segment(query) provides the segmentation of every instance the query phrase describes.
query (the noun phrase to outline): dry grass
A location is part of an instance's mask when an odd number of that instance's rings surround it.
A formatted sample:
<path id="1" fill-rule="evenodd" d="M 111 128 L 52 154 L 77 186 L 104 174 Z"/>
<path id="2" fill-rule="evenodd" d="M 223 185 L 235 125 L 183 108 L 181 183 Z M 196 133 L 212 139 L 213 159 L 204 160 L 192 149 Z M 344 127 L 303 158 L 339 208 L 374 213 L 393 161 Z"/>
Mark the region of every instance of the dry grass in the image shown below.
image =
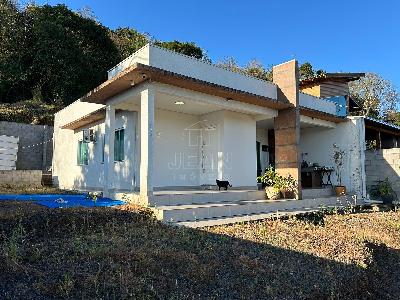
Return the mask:
<path id="1" fill-rule="evenodd" d="M 334 215 L 326 217 L 325 226 L 316 226 L 294 219 L 222 226 L 198 230 L 168 226 L 155 221 L 146 211 L 127 206 L 122 209 L 105 208 L 85 209 L 48 209 L 29 203 L 0 201 L 0 298 L 45 299 L 53 298 L 182 299 L 372 299 L 398 299 L 400 295 L 399 286 L 400 212 L 366 213 L 351 215 Z"/>
<path id="2" fill-rule="evenodd" d="M 0 194 L 73 194 L 78 192 L 61 190 L 60 189 L 52 187 L 46 187 L 48 186 L 37 188 L 39 187 L 29 186 L 16 186 L 8 184 L 1 184 L 0 187 Z"/>

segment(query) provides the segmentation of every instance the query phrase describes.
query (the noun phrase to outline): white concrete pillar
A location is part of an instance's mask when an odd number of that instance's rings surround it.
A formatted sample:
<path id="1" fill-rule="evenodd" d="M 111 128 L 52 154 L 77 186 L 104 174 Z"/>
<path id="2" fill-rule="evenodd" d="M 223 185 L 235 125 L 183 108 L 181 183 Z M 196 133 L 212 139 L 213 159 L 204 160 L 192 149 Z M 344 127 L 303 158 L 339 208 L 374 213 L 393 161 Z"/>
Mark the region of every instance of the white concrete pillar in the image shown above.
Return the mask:
<path id="1" fill-rule="evenodd" d="M 111 105 L 106 105 L 105 129 L 105 134 L 104 157 L 104 185 L 103 194 L 106 198 L 110 196 L 110 191 L 109 193 L 110 188 L 113 188 L 112 183 L 113 183 L 114 165 L 114 149 L 115 127 L 115 107 Z"/>
<path id="2" fill-rule="evenodd" d="M 154 88 L 151 86 L 141 92 L 141 108 L 140 112 L 141 128 L 141 143 L 140 147 L 141 151 L 140 166 L 140 196 L 148 199 L 148 197 L 153 195 L 153 165 L 154 143 L 153 139 L 154 117 L 154 107 L 155 95 Z"/>

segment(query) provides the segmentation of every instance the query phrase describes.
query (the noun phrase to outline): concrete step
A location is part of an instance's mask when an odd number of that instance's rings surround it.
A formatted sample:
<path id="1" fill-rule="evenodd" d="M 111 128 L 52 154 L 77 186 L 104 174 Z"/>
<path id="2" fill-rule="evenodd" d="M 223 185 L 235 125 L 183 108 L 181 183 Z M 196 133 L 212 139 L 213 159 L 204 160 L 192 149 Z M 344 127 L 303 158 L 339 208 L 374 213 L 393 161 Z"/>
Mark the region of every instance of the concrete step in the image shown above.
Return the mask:
<path id="1" fill-rule="evenodd" d="M 248 200 L 199 204 L 181 205 L 173 205 L 153 207 L 151 208 L 155 214 L 156 218 L 165 222 L 175 222 L 193 221 L 240 216 L 270 213 L 274 213 L 278 211 L 293 210 L 300 210 L 312 208 L 317 208 L 322 205 L 327 206 L 341 205 L 345 204 L 345 197 L 338 198 L 336 197 L 328 197 L 330 198 L 310 199 L 299 200 L 291 199 L 267 200 L 262 199 L 258 200 Z"/>
<path id="2" fill-rule="evenodd" d="M 194 204 L 215 203 L 224 202 L 228 202 L 246 200 L 250 200 L 265 199 L 265 191 L 251 190 L 234 190 L 222 191 L 214 190 L 212 191 L 209 190 L 205 191 L 171 191 L 155 192 L 153 196 L 149 201 L 149 205 L 158 207 L 159 206 L 177 205 Z"/>
<path id="3" fill-rule="evenodd" d="M 289 210 L 281 211 L 270 213 L 266 213 L 247 215 L 243 216 L 227 217 L 223 217 L 219 218 L 191 221 L 176 222 L 175 225 L 188 227 L 192 228 L 196 228 L 216 226 L 238 223 L 254 221 L 268 219 L 272 218 L 276 218 L 298 214 L 320 210 L 316 208 L 308 208 L 301 210 Z"/>
<path id="4" fill-rule="evenodd" d="M 334 196 L 334 192 L 332 187 L 326 187 L 324 188 L 308 188 L 302 189 L 302 195 L 303 199 L 321 198 L 325 197 L 329 197 Z"/>

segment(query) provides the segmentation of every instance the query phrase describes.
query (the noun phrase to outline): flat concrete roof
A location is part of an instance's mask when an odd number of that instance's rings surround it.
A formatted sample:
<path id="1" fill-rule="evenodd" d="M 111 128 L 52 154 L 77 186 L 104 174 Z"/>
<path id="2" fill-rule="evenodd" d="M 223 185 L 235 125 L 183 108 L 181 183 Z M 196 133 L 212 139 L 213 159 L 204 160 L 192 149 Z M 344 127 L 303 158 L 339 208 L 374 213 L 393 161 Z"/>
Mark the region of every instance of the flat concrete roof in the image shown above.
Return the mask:
<path id="1" fill-rule="evenodd" d="M 135 63 L 112 78 L 95 88 L 80 99 L 81 101 L 101 104 L 105 104 L 108 99 L 132 87 L 140 84 L 144 82 L 154 81 L 183 88 L 232 100 L 274 109 L 283 109 L 292 106 L 290 103 L 238 90 L 175 73 L 140 63 Z"/>

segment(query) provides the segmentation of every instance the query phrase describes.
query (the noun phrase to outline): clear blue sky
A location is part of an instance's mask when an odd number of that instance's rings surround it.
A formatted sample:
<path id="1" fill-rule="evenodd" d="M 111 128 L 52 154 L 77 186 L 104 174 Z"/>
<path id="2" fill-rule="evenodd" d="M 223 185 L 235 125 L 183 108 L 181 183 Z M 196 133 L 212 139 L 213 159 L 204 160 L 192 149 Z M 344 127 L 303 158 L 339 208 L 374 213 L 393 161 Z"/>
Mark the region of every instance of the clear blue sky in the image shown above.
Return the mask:
<path id="1" fill-rule="evenodd" d="M 52 4 L 64 3 L 74 10 L 87 6 L 92 9 L 100 22 L 111 28 L 122 26 L 132 27 L 141 32 L 146 32 L 161 40 L 193 41 L 206 50 L 211 59 L 215 61 L 231 56 L 236 58 L 241 65 L 252 59 L 257 59 L 266 65 L 279 63 L 295 58 L 301 62 L 309 61 L 317 68 L 321 68 L 329 72 L 339 71 L 350 72 L 375 72 L 390 80 L 400 89 L 400 1 L 374 0 L 298 1 L 280 0 L 270 1 L 201 0 L 197 1 L 183 0 L 124 1 L 120 0 L 105 1 L 93 0 L 58 0 L 54 1 L 36 1 L 41 4 L 46 3 Z"/>

